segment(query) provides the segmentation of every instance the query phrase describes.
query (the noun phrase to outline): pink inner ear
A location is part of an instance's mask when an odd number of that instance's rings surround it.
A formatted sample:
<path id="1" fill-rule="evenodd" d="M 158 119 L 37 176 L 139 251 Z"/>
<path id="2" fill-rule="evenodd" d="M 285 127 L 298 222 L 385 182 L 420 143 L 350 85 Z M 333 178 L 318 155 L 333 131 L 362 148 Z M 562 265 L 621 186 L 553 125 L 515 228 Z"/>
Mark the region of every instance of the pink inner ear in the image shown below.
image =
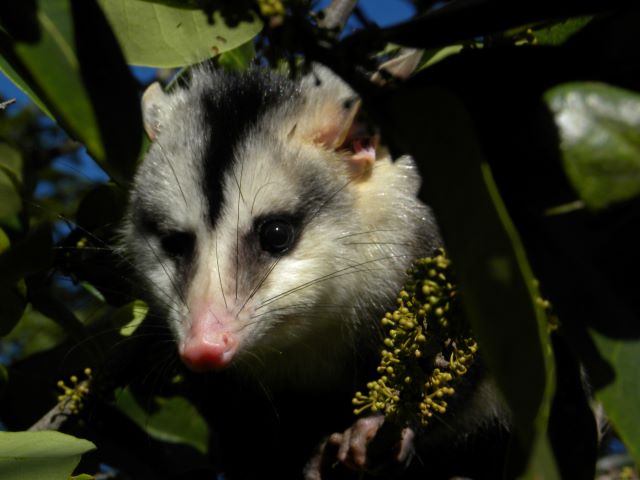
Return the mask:
<path id="1" fill-rule="evenodd" d="M 336 149 L 342 142 L 342 138 L 345 134 L 344 130 L 341 126 L 333 124 L 335 125 L 329 125 L 323 128 L 316 132 L 312 139 L 314 143 L 322 145 L 330 149 Z"/>
<path id="2" fill-rule="evenodd" d="M 362 180 L 366 179 L 376 159 L 376 150 L 377 142 L 375 138 L 370 141 L 364 142 L 360 139 L 354 139 L 351 143 L 352 154 L 347 161 L 349 166 L 352 178 Z"/>
<path id="3" fill-rule="evenodd" d="M 347 152 L 346 158 L 351 176 L 355 180 L 365 180 L 376 159 L 377 137 L 372 137 L 363 125 L 355 120 L 360 104 L 358 100 L 346 107 L 342 105 L 324 109 L 319 117 L 323 120 L 315 128 L 311 138 L 313 142 L 331 150 Z"/>

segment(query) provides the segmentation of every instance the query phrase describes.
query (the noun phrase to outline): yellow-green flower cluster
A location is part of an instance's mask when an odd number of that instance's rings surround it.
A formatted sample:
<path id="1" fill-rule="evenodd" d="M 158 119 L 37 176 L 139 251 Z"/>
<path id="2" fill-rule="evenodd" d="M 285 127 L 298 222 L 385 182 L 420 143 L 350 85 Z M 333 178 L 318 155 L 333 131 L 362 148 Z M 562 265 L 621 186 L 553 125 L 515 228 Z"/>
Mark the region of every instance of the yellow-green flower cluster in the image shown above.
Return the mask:
<path id="1" fill-rule="evenodd" d="M 353 400 L 356 415 L 367 411 L 383 413 L 399 422 L 419 422 L 425 425 L 434 414 L 443 414 L 447 408 L 447 398 L 455 393 L 454 382 L 456 378 L 466 373 L 477 351 L 477 346 L 459 312 L 456 287 L 451 280 L 450 262 L 442 249 L 435 256 L 417 260 L 408 272 L 409 279 L 397 299 L 398 307 L 394 312 L 385 314 L 382 323 L 386 336 L 378 370 L 379 378 L 367 384 L 368 393 L 357 392 Z"/>
<path id="2" fill-rule="evenodd" d="M 281 15 L 285 13 L 284 5 L 282 0 L 257 0 L 258 6 L 262 15 L 266 17 Z"/>
<path id="3" fill-rule="evenodd" d="M 74 375 L 70 377 L 71 386 L 67 386 L 63 380 L 58 381 L 57 385 L 63 392 L 58 398 L 59 403 L 61 410 L 70 411 L 68 412 L 78 414 L 83 405 L 83 400 L 89 393 L 89 386 L 92 376 L 92 372 L 90 368 L 85 368 L 84 373 L 87 378 L 85 380 L 79 381 L 78 377 Z"/>

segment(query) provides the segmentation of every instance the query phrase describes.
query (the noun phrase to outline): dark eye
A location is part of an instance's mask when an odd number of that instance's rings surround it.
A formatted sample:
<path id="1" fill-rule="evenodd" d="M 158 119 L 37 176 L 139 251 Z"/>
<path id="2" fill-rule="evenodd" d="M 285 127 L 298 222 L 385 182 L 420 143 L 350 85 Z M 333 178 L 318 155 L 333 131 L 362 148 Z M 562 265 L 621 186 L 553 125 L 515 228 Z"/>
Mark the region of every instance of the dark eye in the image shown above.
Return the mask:
<path id="1" fill-rule="evenodd" d="M 195 244 L 195 235 L 189 232 L 172 231 L 160 237 L 161 245 L 165 253 L 173 257 L 185 257 L 192 254 Z"/>
<path id="2" fill-rule="evenodd" d="M 295 227 L 291 222 L 283 219 L 273 219 L 264 221 L 259 227 L 259 236 L 261 248 L 270 253 L 276 254 L 283 253 L 289 249 L 293 244 L 295 240 Z"/>

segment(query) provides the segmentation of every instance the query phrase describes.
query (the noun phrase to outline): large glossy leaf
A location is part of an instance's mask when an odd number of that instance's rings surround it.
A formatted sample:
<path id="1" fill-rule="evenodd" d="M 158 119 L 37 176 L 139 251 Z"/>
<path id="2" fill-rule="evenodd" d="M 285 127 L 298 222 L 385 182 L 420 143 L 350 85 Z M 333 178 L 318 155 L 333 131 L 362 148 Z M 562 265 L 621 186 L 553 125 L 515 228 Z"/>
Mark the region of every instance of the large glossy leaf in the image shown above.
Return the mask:
<path id="1" fill-rule="evenodd" d="M 61 124 L 74 136 L 82 141 L 95 158 L 102 159 L 105 155 L 104 148 L 100 140 L 97 124 L 79 71 L 78 59 L 75 53 L 70 0 L 51 0 L 40 4 L 38 17 L 42 34 L 39 42 L 32 44 L 13 42 L 9 37 L 3 37 L 1 44 L 3 53 L 20 79 L 19 84 L 27 84 L 35 94 L 40 103 L 44 104 Z"/>
<path id="2" fill-rule="evenodd" d="M 591 335 L 595 342 L 601 355 L 608 361 L 615 371 L 615 377 L 611 383 L 596 393 L 596 398 L 603 404 L 606 414 L 637 463 L 640 464 L 640 404 L 638 400 L 640 396 L 640 378 L 638 374 L 638 367 L 640 363 L 640 340 L 617 340 L 606 337 L 592 330 Z"/>
<path id="3" fill-rule="evenodd" d="M 101 5 L 123 49 L 129 63 L 137 65 L 160 67 L 174 67 L 190 65 L 235 48 L 253 38 L 262 28 L 261 22 L 254 16 L 251 21 L 243 21 L 236 25 L 229 26 L 219 12 L 215 12 L 211 24 L 203 11 L 180 8 L 167 5 L 136 0 L 99 0 Z"/>
<path id="4" fill-rule="evenodd" d="M 53 115 L 49 111 L 42 99 L 40 97 L 20 75 L 14 69 L 4 56 L 0 54 L 0 70 L 21 90 L 48 116 L 53 119 Z"/>
<path id="5" fill-rule="evenodd" d="M 208 447 L 208 429 L 207 424 L 194 407 L 185 399 L 181 397 L 163 398 L 159 397 L 155 398 L 156 408 L 152 413 L 144 410 L 137 402 L 134 396 L 127 388 L 116 393 L 116 406 L 152 437 L 162 441 L 173 443 L 183 443 L 189 445 L 205 454 Z"/>
<path id="6" fill-rule="evenodd" d="M 416 82 L 416 87 L 402 89 L 392 96 L 387 105 L 387 134 L 403 151 L 411 153 L 418 162 L 424 178 L 423 195 L 433 207 L 444 237 L 445 244 L 453 260 L 462 292 L 462 301 L 485 360 L 512 410 L 522 453 L 528 457 L 537 442 L 547 442 L 543 437 L 548 417 L 553 387 L 552 360 L 545 315 L 535 304 L 536 292 L 532 273 L 524 250 L 495 185 L 490 170 L 481 153 L 469 116 L 460 100 L 449 91 L 438 87 L 419 86 Z M 542 467 L 537 464 L 531 466 L 530 472 Z M 544 454 L 548 447 L 534 449 Z"/>
<path id="7" fill-rule="evenodd" d="M 73 137 L 81 141 L 95 160 L 116 179 L 126 181 L 129 177 L 140 148 L 142 138 L 140 116 L 135 85 L 119 52 L 119 48 L 101 12 L 95 3 L 72 0 L 49 0 L 39 3 L 37 16 L 41 32 L 39 41 L 32 43 L 17 42 L 0 29 L 0 51 L 4 59 L 0 67 Z"/>
<path id="8" fill-rule="evenodd" d="M 67 480 L 78 463 L 82 454 L 96 448 L 91 442 L 58 432 L 52 431 L 43 431 L 41 432 L 0 432 L 0 477 L 4 480 Z"/>
<path id="9" fill-rule="evenodd" d="M 555 118 L 561 140 L 560 146 L 562 152 L 565 171 L 582 200 L 590 207 L 596 209 L 603 208 L 615 203 L 629 199 L 640 194 L 640 94 L 599 83 L 571 83 L 555 87 L 545 93 L 545 98 Z"/>

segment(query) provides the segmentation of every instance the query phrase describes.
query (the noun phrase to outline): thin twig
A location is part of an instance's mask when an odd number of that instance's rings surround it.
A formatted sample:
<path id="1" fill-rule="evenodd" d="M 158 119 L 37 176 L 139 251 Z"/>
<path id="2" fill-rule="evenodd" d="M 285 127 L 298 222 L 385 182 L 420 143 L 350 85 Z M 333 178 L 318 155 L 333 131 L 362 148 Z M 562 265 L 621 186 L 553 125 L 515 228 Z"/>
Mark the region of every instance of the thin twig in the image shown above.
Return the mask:
<path id="1" fill-rule="evenodd" d="M 340 32 L 344 27 L 348 19 L 357 3 L 357 0 L 333 0 L 331 4 L 324 10 L 324 18 L 318 23 L 322 27 L 331 30 L 336 29 Z"/>
<path id="2" fill-rule="evenodd" d="M 4 110 L 9 106 L 15 103 L 17 99 L 13 98 L 2 102 L 0 102 L 0 110 Z"/>
<path id="3" fill-rule="evenodd" d="M 66 397 L 61 400 L 50 410 L 31 426 L 27 431 L 58 431 L 71 416 L 77 415 L 78 403 Z M 77 388 L 88 387 L 89 382 L 86 380 L 79 383 Z"/>

